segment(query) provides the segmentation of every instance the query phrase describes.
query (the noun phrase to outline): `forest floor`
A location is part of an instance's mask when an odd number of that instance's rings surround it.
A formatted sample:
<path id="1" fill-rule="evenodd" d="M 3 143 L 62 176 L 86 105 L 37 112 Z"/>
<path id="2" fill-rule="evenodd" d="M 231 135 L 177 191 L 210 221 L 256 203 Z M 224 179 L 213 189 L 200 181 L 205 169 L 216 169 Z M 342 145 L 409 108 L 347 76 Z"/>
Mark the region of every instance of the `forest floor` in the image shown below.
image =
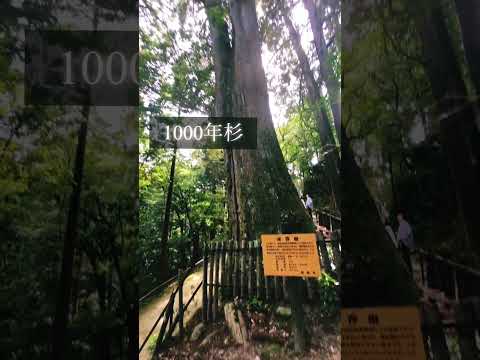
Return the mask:
<path id="1" fill-rule="evenodd" d="M 202 330 L 203 335 L 196 340 L 191 340 L 191 333 L 194 326 L 200 323 L 200 314 L 196 315 L 190 326 L 186 331 L 185 341 L 181 343 L 175 343 L 166 351 L 161 354 L 160 359 L 171 360 L 175 359 L 202 360 L 287 360 L 303 359 L 308 360 L 335 360 L 340 359 L 340 334 L 338 314 L 327 318 L 323 317 L 321 308 L 310 305 L 305 305 L 307 327 L 309 332 L 307 337 L 310 341 L 307 351 L 301 355 L 295 354 L 293 350 L 293 336 L 290 323 L 291 316 L 280 315 L 272 308 L 266 311 L 243 310 L 248 325 L 250 338 L 248 345 L 239 345 L 235 343 L 223 319 L 215 324 L 210 324 Z"/>
<path id="2" fill-rule="evenodd" d="M 171 293 L 175 290 L 177 283 L 173 283 L 163 291 L 160 295 L 141 307 L 139 317 L 139 347 L 140 347 L 154 325 L 158 317 L 167 304 L 169 300 Z M 192 273 L 185 279 L 183 291 L 184 299 L 189 299 L 202 280 L 203 271 L 201 267 L 198 270 Z M 194 314 L 200 310 L 202 305 L 202 292 L 198 291 L 184 315 L 184 320 L 187 325 Z M 150 350 L 149 348 L 153 345 L 161 325 L 161 320 L 151 337 L 139 356 L 139 360 L 150 360 L 151 356 Z M 175 308 L 178 308 L 178 301 L 175 301 Z"/>

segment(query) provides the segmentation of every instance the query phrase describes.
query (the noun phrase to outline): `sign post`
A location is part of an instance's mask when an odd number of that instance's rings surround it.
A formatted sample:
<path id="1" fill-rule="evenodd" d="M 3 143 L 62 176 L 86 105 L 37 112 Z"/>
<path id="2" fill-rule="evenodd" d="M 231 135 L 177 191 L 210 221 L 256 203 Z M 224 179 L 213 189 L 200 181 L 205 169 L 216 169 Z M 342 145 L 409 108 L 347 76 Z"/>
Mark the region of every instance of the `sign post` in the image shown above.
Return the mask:
<path id="1" fill-rule="evenodd" d="M 312 277 L 317 278 L 321 275 L 320 262 L 316 242 L 316 234 L 313 233 L 309 234 L 281 234 L 261 235 L 264 270 L 264 275 L 269 276 L 306 277 Z"/>
<path id="2" fill-rule="evenodd" d="M 265 276 L 285 276 L 286 280 L 288 297 L 292 307 L 294 324 L 295 350 L 298 352 L 303 352 L 305 348 L 305 328 L 304 315 L 302 305 L 302 284 L 299 278 L 308 277 L 313 277 L 318 278 L 321 274 L 320 261 L 316 241 L 316 234 L 313 233 L 303 234 L 273 234 L 261 236 L 263 257 L 264 272 Z"/>

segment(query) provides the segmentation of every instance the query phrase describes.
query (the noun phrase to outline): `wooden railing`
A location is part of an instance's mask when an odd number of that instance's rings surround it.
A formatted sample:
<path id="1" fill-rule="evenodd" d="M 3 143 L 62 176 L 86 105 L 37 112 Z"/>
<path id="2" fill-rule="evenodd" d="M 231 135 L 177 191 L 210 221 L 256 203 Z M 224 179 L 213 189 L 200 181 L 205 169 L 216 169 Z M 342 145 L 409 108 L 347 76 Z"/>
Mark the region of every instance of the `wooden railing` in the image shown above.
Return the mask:
<path id="1" fill-rule="evenodd" d="M 480 271 L 472 268 L 452 261 L 443 257 L 421 249 L 417 249 L 414 253 L 418 256 L 421 268 L 421 282 L 422 286 L 440 290 L 445 293 L 448 297 L 457 301 L 470 297 L 480 297 Z"/>
<path id="2" fill-rule="evenodd" d="M 193 266 L 184 271 L 179 270 L 178 276 L 172 278 L 164 282 L 150 291 L 139 300 L 144 301 L 149 297 L 170 285 L 176 281 L 177 285 L 171 294 L 168 302 L 161 312 L 139 349 L 139 353 L 141 353 L 151 337 L 161 320 L 163 319 L 158 335 L 155 346 L 154 355 L 159 353 L 165 345 L 171 338 L 178 324 L 180 338 L 182 338 L 184 334 L 184 313 L 202 286 L 202 282 L 198 285 L 188 300 L 184 303 L 183 289 L 185 280 L 188 276 L 197 266 L 202 264 L 203 258 Z M 175 307 L 177 311 L 175 315 Z"/>
<path id="3" fill-rule="evenodd" d="M 316 215 L 319 224 L 324 226 L 331 230 L 332 231 L 341 229 L 341 217 L 338 215 L 331 212 L 327 209 L 315 209 L 314 212 Z"/>

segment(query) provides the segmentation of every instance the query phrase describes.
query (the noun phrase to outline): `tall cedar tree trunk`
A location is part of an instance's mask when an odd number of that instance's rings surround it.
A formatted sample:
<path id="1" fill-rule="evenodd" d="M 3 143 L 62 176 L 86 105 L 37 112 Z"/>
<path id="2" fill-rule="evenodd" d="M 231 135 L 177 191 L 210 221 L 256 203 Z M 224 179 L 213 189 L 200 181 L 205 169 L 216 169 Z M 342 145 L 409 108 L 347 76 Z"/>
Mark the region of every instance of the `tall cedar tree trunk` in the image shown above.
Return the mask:
<path id="1" fill-rule="evenodd" d="M 395 248 L 392 241 L 387 241 L 384 228 L 373 199 L 363 179 L 360 169 L 357 164 L 348 139 L 342 125 L 342 160 L 341 164 L 342 176 L 342 201 L 341 205 L 342 219 L 342 260 L 341 299 L 343 307 L 388 306 L 398 306 L 415 304 L 418 296 L 414 284 L 406 267 Z"/>
<path id="2" fill-rule="evenodd" d="M 469 0 L 455 0 L 458 15 L 460 22 L 465 53 L 468 63 L 471 76 L 474 84 L 476 88 L 477 96 L 480 96 L 480 39 L 478 35 L 478 32 L 480 28 L 480 2 Z"/>
<path id="3" fill-rule="evenodd" d="M 65 234 L 64 239 L 64 245 L 62 257 L 62 265 L 60 277 L 60 282 L 53 326 L 52 355 L 52 360 L 62 360 L 69 357 L 67 345 L 68 341 L 68 322 L 73 275 L 74 250 L 78 234 L 78 223 L 83 176 L 88 124 L 89 110 L 89 106 L 84 106 L 82 111 L 83 119 L 80 126 L 73 173 L 74 172 L 72 193 L 71 193 Z"/>
<path id="4" fill-rule="evenodd" d="M 160 280 L 165 279 L 168 275 L 169 270 L 168 253 L 168 243 L 170 224 L 170 217 L 172 205 L 175 171 L 177 149 L 176 145 L 173 150 L 168 189 L 167 190 L 167 196 L 165 206 L 165 210 L 163 223 L 161 240 L 160 247 L 160 265 L 159 263 L 160 272 L 159 276 Z"/>
<path id="5" fill-rule="evenodd" d="M 234 114 L 238 116 L 253 117 L 257 118 L 257 150 L 233 150 L 233 157 L 236 169 L 235 187 L 237 194 L 241 236 L 249 240 L 258 238 L 260 234 L 280 232 L 284 226 L 294 224 L 297 231 L 313 231 L 313 225 L 302 204 L 287 169 L 274 129 L 270 111 L 266 80 L 261 57 L 260 38 L 254 0 L 230 1 L 230 12 L 233 28 L 234 58 Z"/>
<path id="6" fill-rule="evenodd" d="M 210 35 L 213 46 L 215 79 L 215 116 L 223 117 L 232 116 L 233 112 L 233 101 L 232 97 L 233 89 L 233 50 L 230 42 L 228 26 L 225 19 L 227 13 L 227 9 L 216 1 L 205 0 L 204 5 L 206 9 L 208 22 L 209 22 Z M 227 206 L 228 210 L 230 233 L 233 240 L 239 241 L 240 237 L 240 232 L 237 193 L 235 187 L 236 169 L 233 157 L 233 151 L 225 148 L 224 153 L 225 164 L 227 172 Z"/>
<path id="7" fill-rule="evenodd" d="M 242 239 L 251 240 L 259 238 L 261 234 L 287 232 L 314 232 L 313 224 L 301 202 L 287 169 L 274 129 L 270 111 L 266 80 L 261 57 L 261 44 L 255 5 L 255 0 L 230 0 L 230 13 L 233 29 L 234 57 L 233 96 L 234 114 L 238 116 L 253 117 L 257 118 L 257 150 L 233 150 L 233 160 L 236 170 L 234 186 L 237 194 L 238 218 L 240 222 L 240 235 Z M 296 351 L 301 352 L 305 351 L 305 329 L 303 309 L 303 292 L 298 290 L 301 285 L 300 279 L 289 279 L 287 283 L 294 316 L 294 341 Z"/>
<path id="8" fill-rule="evenodd" d="M 426 63 L 426 71 L 431 84 L 433 94 L 437 101 L 437 113 L 440 119 L 440 137 L 443 148 L 446 154 L 448 166 L 452 177 L 458 206 L 460 222 L 466 243 L 466 249 L 478 246 L 478 239 L 480 239 L 480 223 L 478 219 L 478 204 L 480 203 L 479 188 L 478 159 L 478 150 L 479 134 L 475 124 L 475 114 L 472 106 L 467 102 L 467 92 L 455 54 L 454 48 L 446 25 L 441 3 L 436 1 L 422 0 L 419 5 L 417 1 L 410 0 L 411 12 L 415 17 L 416 25 L 422 41 Z"/>
<path id="9" fill-rule="evenodd" d="M 340 86 L 339 82 L 336 78 L 334 71 L 328 58 L 329 57 L 329 53 L 323 31 L 323 19 L 325 11 L 323 1 L 319 0 L 315 0 L 317 3 L 317 7 L 313 0 L 303 0 L 304 5 L 309 15 L 309 19 L 313 35 L 316 52 L 320 63 L 320 73 L 321 77 L 324 82 L 327 89 L 329 101 L 333 115 L 335 127 L 337 135 L 340 135 L 341 113 L 341 101 Z"/>
<path id="10" fill-rule="evenodd" d="M 339 157 L 332 129 L 329 123 L 329 118 L 325 109 L 321 104 L 321 94 L 320 89 L 316 81 L 307 56 L 301 45 L 300 36 L 293 24 L 285 7 L 281 7 L 282 16 L 288 29 L 291 41 L 297 55 L 302 73 L 304 77 L 307 90 L 307 95 L 311 105 L 315 107 L 315 111 L 317 120 L 317 125 L 321 141 L 323 146 L 327 152 L 325 159 L 327 176 L 335 198 L 337 203 L 341 197 L 340 188 L 339 163 Z"/>

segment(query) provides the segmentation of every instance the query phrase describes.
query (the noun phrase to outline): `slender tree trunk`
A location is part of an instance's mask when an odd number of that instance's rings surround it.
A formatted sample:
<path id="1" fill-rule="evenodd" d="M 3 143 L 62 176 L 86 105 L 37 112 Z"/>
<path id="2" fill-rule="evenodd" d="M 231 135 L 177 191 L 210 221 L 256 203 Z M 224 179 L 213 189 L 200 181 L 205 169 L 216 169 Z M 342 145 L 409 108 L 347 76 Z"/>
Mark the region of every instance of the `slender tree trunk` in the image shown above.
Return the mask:
<path id="1" fill-rule="evenodd" d="M 53 335 L 52 358 L 55 360 L 62 360 L 68 358 L 67 340 L 68 336 L 68 322 L 73 272 L 74 250 L 78 234 L 78 223 L 83 176 L 85 151 L 86 147 L 89 112 L 89 106 L 83 107 L 83 120 L 80 126 L 74 166 L 73 188 L 70 199 L 64 242 L 60 280 L 56 309 L 53 327 Z"/>
<path id="2" fill-rule="evenodd" d="M 169 268 L 168 261 L 168 242 L 170 226 L 170 218 L 172 206 L 173 190 L 174 186 L 175 168 L 176 161 L 177 147 L 175 146 L 173 150 L 168 189 L 167 190 L 167 196 L 165 205 L 165 209 L 162 232 L 160 247 L 160 266 L 161 272 L 159 275 L 160 279 L 162 279 L 168 275 Z"/>
<path id="3" fill-rule="evenodd" d="M 340 133 L 341 115 L 341 105 L 340 84 L 335 75 L 334 71 L 328 58 L 329 57 L 329 53 L 323 30 L 323 14 L 319 13 L 325 10 L 324 5 L 322 0 L 316 0 L 319 6 L 315 6 L 314 0 L 303 0 L 304 5 L 309 14 L 309 18 L 314 40 L 315 48 L 320 64 L 320 71 L 321 77 L 324 82 L 327 89 L 330 104 L 334 120 L 337 137 Z"/>
<path id="4" fill-rule="evenodd" d="M 317 125 L 321 141 L 324 149 L 327 153 L 325 157 L 327 177 L 337 202 L 338 202 L 341 196 L 340 190 L 339 164 L 339 159 L 338 152 L 335 140 L 328 116 L 323 106 L 321 106 L 321 96 L 320 89 L 314 78 L 313 72 L 310 67 L 309 61 L 307 56 L 301 45 L 300 36 L 293 24 L 286 9 L 282 6 L 282 16 L 288 29 L 291 41 L 297 55 L 305 81 L 308 97 L 311 104 L 314 108 L 317 115 Z"/>

